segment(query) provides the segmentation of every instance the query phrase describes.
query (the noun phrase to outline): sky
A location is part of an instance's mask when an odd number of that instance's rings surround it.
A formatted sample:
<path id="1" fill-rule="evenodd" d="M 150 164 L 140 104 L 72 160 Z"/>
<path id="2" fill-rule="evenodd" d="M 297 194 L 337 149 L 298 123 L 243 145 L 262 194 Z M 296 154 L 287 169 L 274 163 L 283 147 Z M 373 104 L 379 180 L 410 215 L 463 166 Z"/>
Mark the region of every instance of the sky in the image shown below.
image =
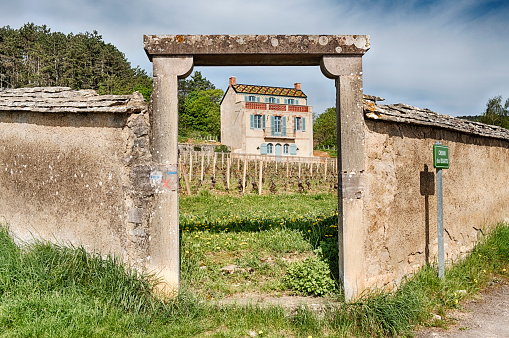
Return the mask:
<path id="1" fill-rule="evenodd" d="M 18 28 L 29 22 L 46 26 L 55 32 L 74 33 L 98 31 L 105 42 L 113 44 L 124 53 L 133 67 L 139 66 L 152 75 L 152 66 L 143 49 L 143 34 L 295 34 L 370 35 L 371 48 L 363 57 L 363 93 L 385 98 L 384 104 L 404 103 L 421 108 L 428 108 L 438 113 L 457 116 L 482 114 L 489 98 L 500 95 L 505 99 L 509 97 L 509 0 L 446 0 L 442 1 L 386 0 L 190 0 L 183 1 L 169 0 L 18 0 L 14 1 L 0 0 L 0 26 Z M 294 83 L 300 82 L 314 112 L 318 114 L 335 104 L 334 81 L 326 78 L 317 67 L 194 67 L 218 88 L 227 90 L 229 76 L 236 76 L 237 83 L 285 87 L 293 87 Z"/>

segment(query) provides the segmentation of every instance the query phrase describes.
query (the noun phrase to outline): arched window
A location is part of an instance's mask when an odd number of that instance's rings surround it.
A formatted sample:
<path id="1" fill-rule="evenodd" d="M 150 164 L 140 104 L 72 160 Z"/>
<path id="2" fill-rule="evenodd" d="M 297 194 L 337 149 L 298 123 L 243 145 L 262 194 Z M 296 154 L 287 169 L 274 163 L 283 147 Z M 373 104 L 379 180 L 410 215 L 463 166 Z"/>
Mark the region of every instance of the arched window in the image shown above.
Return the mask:
<path id="1" fill-rule="evenodd" d="M 289 148 L 290 148 L 289 144 L 284 144 L 283 149 L 283 154 L 287 155 L 288 153 L 289 155 Z"/>
<path id="2" fill-rule="evenodd" d="M 267 154 L 272 154 L 273 152 L 273 145 L 272 143 L 268 143 L 267 146 Z"/>

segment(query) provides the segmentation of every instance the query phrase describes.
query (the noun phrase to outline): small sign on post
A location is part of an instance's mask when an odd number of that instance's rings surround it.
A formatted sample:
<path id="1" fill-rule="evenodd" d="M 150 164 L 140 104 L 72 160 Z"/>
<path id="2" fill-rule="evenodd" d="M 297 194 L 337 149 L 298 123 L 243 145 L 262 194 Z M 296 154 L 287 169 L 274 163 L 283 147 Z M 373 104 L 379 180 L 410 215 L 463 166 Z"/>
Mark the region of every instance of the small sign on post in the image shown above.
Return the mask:
<path id="1" fill-rule="evenodd" d="M 449 167 L 449 150 L 448 146 L 446 146 L 442 145 L 438 143 L 433 146 L 433 155 L 434 167 L 438 169 L 448 169 Z"/>
<path id="2" fill-rule="evenodd" d="M 445 268 L 444 237 L 443 214 L 443 196 L 442 173 L 442 169 L 449 169 L 449 149 L 447 146 L 441 145 L 441 142 L 437 142 L 433 147 L 433 162 L 437 172 L 436 177 L 437 205 L 437 222 L 438 256 L 438 272 L 439 278 L 444 278 Z"/>

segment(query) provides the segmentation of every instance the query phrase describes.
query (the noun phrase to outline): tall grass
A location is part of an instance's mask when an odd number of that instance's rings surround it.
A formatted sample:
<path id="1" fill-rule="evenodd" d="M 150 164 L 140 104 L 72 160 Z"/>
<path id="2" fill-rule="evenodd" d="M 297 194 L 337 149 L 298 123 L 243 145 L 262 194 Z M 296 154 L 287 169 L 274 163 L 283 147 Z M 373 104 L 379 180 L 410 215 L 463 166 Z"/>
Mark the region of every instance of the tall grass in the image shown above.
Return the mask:
<path id="1" fill-rule="evenodd" d="M 445 279 L 438 279 L 436 270 L 430 266 L 425 267 L 403 282 L 398 289 L 391 292 L 380 290 L 364 294 L 358 301 L 348 304 L 332 303 L 320 316 L 304 307 L 291 314 L 279 307 L 239 306 L 218 306 L 193 297 L 184 292 L 175 299 L 163 299 L 151 291 L 155 282 L 150 276 L 138 273 L 113 258 L 85 252 L 84 248 L 72 248 L 41 242 L 18 247 L 9 235 L 7 227 L 0 227 L 0 337 L 122 337 L 126 336 L 141 337 L 240 337 L 244 336 L 271 337 L 323 337 L 340 337 L 344 336 L 381 337 L 410 334 L 414 325 L 443 325 L 431 319 L 433 314 L 444 314 L 448 309 L 460 306 L 462 298 L 468 297 L 498 278 L 508 278 L 509 258 L 509 227 L 500 224 L 494 231 L 477 245 L 469 256 L 447 269 Z"/>

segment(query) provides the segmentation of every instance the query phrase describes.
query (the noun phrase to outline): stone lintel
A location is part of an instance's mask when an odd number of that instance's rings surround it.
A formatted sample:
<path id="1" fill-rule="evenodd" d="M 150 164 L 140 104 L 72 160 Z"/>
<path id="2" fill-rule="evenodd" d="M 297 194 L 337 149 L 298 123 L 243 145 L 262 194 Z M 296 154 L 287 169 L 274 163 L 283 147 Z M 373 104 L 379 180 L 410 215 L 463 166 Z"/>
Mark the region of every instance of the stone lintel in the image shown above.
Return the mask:
<path id="1" fill-rule="evenodd" d="M 265 65 L 278 66 L 319 66 L 324 55 L 357 55 L 362 56 L 370 47 L 370 35 L 144 35 L 144 48 L 150 60 L 155 56 L 193 56 L 195 66 L 261 66 Z"/>

